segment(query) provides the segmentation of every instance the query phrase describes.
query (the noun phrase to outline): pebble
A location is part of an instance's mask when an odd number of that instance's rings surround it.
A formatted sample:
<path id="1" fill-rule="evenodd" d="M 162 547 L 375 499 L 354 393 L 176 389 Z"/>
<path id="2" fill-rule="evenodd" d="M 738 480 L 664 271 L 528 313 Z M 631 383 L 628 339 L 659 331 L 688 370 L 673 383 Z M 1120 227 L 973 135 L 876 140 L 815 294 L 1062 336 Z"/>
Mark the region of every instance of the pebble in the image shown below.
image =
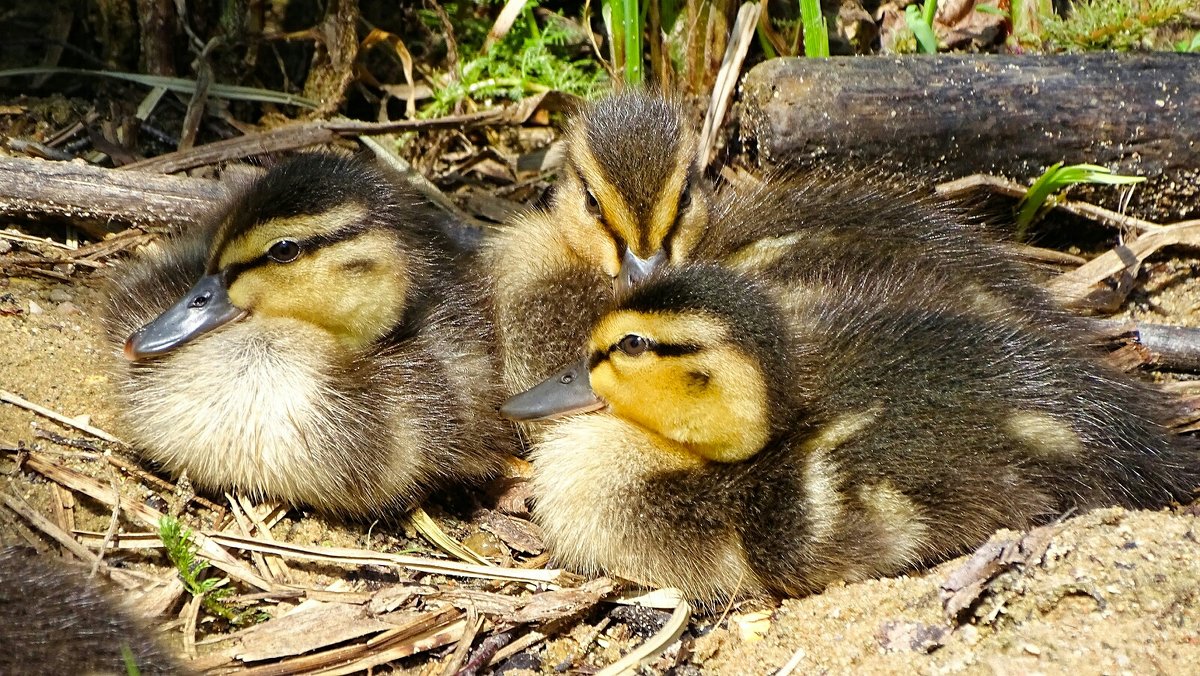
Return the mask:
<path id="1" fill-rule="evenodd" d="M 73 315 L 82 313 L 79 307 L 69 300 L 60 303 L 55 310 L 60 314 L 67 315 Z"/>
<path id="2" fill-rule="evenodd" d="M 29 303 L 29 314 L 34 315 L 43 314 L 44 312 L 43 308 L 34 301 L 31 300 Z"/>
<path id="3" fill-rule="evenodd" d="M 61 303 L 69 302 L 73 300 L 73 296 L 66 291 L 60 288 L 57 288 L 50 291 L 47 298 L 52 302 Z"/>
<path id="4" fill-rule="evenodd" d="M 0 239 L 0 254 L 4 254 L 9 252 L 12 248 L 11 243 L 4 239 Z"/>

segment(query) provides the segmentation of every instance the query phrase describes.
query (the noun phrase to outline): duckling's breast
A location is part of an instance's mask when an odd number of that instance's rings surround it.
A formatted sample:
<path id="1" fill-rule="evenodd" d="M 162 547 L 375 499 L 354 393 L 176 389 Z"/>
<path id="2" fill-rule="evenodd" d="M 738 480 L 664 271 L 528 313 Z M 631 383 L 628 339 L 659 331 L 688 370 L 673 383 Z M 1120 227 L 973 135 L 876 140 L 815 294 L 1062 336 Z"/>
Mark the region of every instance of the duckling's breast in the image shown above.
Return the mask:
<path id="1" fill-rule="evenodd" d="M 643 583 L 681 588 L 689 598 L 709 599 L 728 595 L 731 589 L 754 594 L 764 587 L 751 567 L 732 520 L 737 516 L 683 487 L 671 490 L 670 476 L 695 479 L 704 472 L 703 461 L 680 450 L 663 447 L 664 441 L 639 427 L 608 414 L 600 413 L 570 418 L 554 423 L 532 453 L 534 495 L 539 496 L 535 513 L 560 564 L 591 574 L 602 570 Z"/>
<path id="2" fill-rule="evenodd" d="M 215 492 L 238 489 L 253 494 L 340 511 L 381 504 L 412 492 L 411 477 L 420 473 L 421 456 L 413 450 L 421 445 L 409 437 L 417 432 L 390 423 L 389 416 L 373 416 L 379 407 L 363 405 L 364 391 L 349 391 L 344 384 L 345 371 L 355 366 L 342 363 L 336 339 L 297 320 L 256 316 L 226 327 L 150 362 L 132 364 L 120 389 L 126 401 L 126 419 L 133 441 L 147 458 L 174 473 L 186 471 L 192 482 Z M 391 406 L 391 415 L 403 413 Z"/>

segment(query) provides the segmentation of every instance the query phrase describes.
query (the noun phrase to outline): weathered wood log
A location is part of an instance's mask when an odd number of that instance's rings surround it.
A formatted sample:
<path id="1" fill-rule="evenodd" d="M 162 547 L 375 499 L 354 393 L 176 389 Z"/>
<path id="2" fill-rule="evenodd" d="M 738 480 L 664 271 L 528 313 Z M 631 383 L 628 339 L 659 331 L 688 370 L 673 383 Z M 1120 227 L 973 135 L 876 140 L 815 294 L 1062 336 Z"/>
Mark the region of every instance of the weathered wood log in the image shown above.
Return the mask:
<path id="1" fill-rule="evenodd" d="M 225 195 L 225 188 L 216 180 L 161 175 L 132 171 L 113 170 L 84 164 L 0 157 L 0 219 L 60 220 L 79 227 L 95 237 L 133 225 L 160 226 L 181 226 L 198 220 Z"/>
<path id="2" fill-rule="evenodd" d="M 918 171 L 935 179 L 955 178 L 974 173 L 1002 174 L 1028 183 L 1055 162 L 1100 164 L 1121 172 L 1148 176 L 1151 180 L 1135 189 L 1129 213 L 1160 222 L 1195 218 L 1200 210 L 1200 55 L 1188 54 L 1094 54 L 1032 57 L 959 56 L 895 58 L 773 59 L 754 67 L 743 82 L 742 134 L 766 165 L 875 164 L 897 172 Z M 1113 207 L 1120 192 L 1107 187 L 1092 194 L 1072 194 Z"/>

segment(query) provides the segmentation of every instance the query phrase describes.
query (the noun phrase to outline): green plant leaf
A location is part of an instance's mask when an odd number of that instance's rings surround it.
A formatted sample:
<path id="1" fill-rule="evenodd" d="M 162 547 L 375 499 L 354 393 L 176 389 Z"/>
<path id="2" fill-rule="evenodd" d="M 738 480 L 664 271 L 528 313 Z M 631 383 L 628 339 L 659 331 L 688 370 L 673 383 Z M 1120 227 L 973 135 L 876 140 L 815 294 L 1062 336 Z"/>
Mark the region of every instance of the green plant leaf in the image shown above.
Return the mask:
<path id="1" fill-rule="evenodd" d="M 925 1 L 922 7 L 922 19 L 926 25 L 932 28 L 938 7 L 937 0 L 925 0 Z"/>
<path id="2" fill-rule="evenodd" d="M 1016 222 L 1018 239 L 1023 239 L 1028 229 L 1036 220 L 1046 202 L 1052 195 L 1073 185 L 1084 183 L 1112 185 L 1129 185 L 1145 182 L 1145 177 L 1116 174 L 1105 167 L 1091 164 L 1082 164 L 1063 166 L 1063 162 L 1059 162 L 1047 169 L 1031 186 L 1019 204 Z"/>

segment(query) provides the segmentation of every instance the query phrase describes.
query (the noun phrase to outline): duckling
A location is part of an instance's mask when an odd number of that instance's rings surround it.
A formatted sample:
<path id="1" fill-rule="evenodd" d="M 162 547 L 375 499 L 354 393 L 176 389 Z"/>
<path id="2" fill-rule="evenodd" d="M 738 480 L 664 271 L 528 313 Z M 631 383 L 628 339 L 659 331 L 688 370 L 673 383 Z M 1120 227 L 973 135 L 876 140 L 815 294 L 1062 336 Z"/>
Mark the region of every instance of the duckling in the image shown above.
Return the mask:
<path id="1" fill-rule="evenodd" d="M 676 103 L 644 93 L 626 93 L 601 100 L 572 119 L 565 136 L 566 158 L 549 207 L 522 214 L 488 240 L 489 266 L 492 270 L 495 313 L 505 385 L 514 393 L 533 385 L 578 352 L 587 329 L 613 298 L 614 289 L 631 287 L 663 263 L 684 261 L 706 228 L 712 204 L 696 158 L 696 135 Z"/>
<path id="2" fill-rule="evenodd" d="M 1200 483 L 1200 443 L 1168 433 L 1162 423 L 1172 414 L 1159 393 L 1112 369 L 1061 337 L 1015 321 L 967 313 L 949 299 L 937 308 L 922 288 L 879 277 L 863 279 L 855 291 L 840 295 L 772 293 L 769 282 L 713 265 L 691 265 L 661 272 L 630 292 L 591 326 L 584 358 L 503 405 L 502 413 L 517 420 L 554 419 L 531 452 L 535 514 L 558 561 L 583 572 L 606 572 L 649 584 L 675 587 L 703 603 L 756 592 L 803 596 L 838 580 L 852 581 L 892 574 L 952 556 L 981 543 L 997 528 L 1026 528 L 1072 509 L 1111 505 L 1155 507 L 1187 498 Z M 949 298 L 945 289 L 934 289 L 933 298 Z"/>
<path id="3" fill-rule="evenodd" d="M 482 285 L 440 227 L 444 217 L 411 186 L 391 181 L 365 161 L 318 153 L 286 159 L 232 197 L 211 219 L 118 271 L 111 286 L 105 320 L 110 337 L 123 354 L 118 387 L 129 437 L 146 458 L 212 492 L 232 490 L 345 515 L 370 515 L 411 506 L 430 489 L 489 476 L 501 466 L 511 439 L 511 427 L 495 413 L 500 400 L 490 348 L 493 337 L 482 300 Z"/>
<path id="4" fill-rule="evenodd" d="M 785 285 L 799 276 L 838 286 L 855 283 L 847 271 L 855 268 L 935 283 L 950 277 L 958 282 L 954 295 L 982 312 L 1012 312 L 1049 326 L 1069 320 L 991 235 L 950 205 L 899 186 L 885 177 L 865 172 L 841 173 L 777 172 L 753 187 L 717 190 L 703 177 L 696 136 L 679 105 L 654 94 L 630 92 L 602 100 L 572 119 L 565 136 L 566 160 L 550 206 L 518 217 L 491 239 L 489 265 L 492 270 L 496 319 L 505 385 L 513 393 L 539 382 L 580 349 L 583 336 L 618 291 L 631 287 L 661 266 L 702 260 L 769 275 Z"/>
<path id="5" fill-rule="evenodd" d="M 142 674 L 184 674 L 184 669 L 155 639 L 150 631 L 93 581 L 85 580 L 86 572 L 74 570 L 51 557 L 39 556 L 30 548 L 0 546 L 0 674 L 128 674 L 132 665 Z"/>

